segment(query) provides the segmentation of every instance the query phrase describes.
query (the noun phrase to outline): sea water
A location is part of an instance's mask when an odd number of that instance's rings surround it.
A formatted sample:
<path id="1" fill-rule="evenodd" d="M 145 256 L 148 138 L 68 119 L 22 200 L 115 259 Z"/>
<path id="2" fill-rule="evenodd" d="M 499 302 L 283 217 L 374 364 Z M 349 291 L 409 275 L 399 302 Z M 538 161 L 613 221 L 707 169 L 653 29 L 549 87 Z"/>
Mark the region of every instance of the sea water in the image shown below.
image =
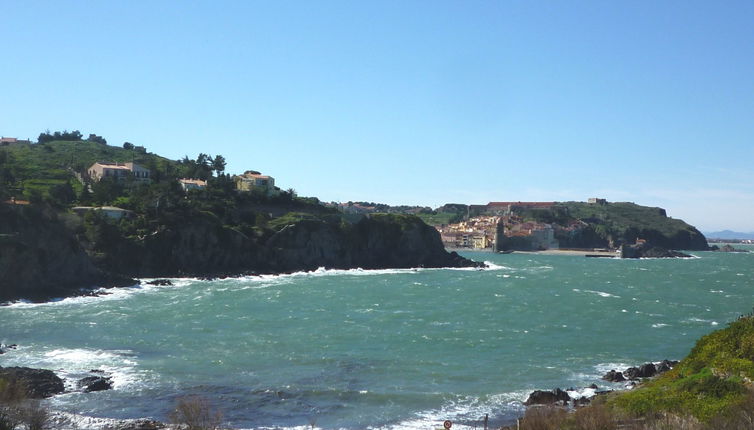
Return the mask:
<path id="1" fill-rule="evenodd" d="M 45 401 L 53 409 L 94 417 L 121 418 L 149 417 L 165 421 L 179 397 L 199 394 L 222 413 L 224 424 L 237 428 L 432 429 L 451 419 L 454 428 L 480 428 L 486 414 L 491 426 L 510 422 L 522 413 L 527 394 L 536 389 L 573 388 L 579 392 L 594 382 L 602 389 L 624 388 L 599 379 L 605 372 L 647 362 L 683 358 L 700 336 L 723 327 L 754 306 L 754 254 L 694 252 L 695 258 L 624 260 L 558 255 L 469 253 L 463 255 L 490 264 L 488 269 L 339 270 L 215 280 L 173 279 L 173 286 L 146 286 L 113 290 L 104 296 L 71 298 L 43 304 L 17 303 L 0 308 L 0 342 L 19 346 L 0 357 L 0 366 L 27 366 L 53 369 L 65 379 L 70 392 Z M 90 393 L 75 392 L 75 382 L 97 369 L 114 378 L 113 390 Z"/>

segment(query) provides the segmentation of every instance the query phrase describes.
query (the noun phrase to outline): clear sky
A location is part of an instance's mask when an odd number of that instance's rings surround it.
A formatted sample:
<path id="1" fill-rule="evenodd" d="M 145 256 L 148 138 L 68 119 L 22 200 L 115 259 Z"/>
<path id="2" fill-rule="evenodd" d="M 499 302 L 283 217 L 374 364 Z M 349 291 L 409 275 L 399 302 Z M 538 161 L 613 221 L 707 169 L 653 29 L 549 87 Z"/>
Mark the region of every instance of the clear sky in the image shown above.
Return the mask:
<path id="1" fill-rule="evenodd" d="M 482 204 L 502 200 L 581 200 L 597 197 L 667 208 L 669 216 L 681 218 L 706 231 L 726 228 L 754 232 L 754 3 L 750 1 L 369 1 L 0 1 L 0 135 L 36 140 L 41 131 L 72 130 L 99 134 L 116 146 L 128 141 L 170 158 L 195 157 L 201 152 L 225 156 L 231 174 L 254 168 L 275 177 L 278 186 L 327 201 L 360 201 L 437 206 L 447 202 Z"/>

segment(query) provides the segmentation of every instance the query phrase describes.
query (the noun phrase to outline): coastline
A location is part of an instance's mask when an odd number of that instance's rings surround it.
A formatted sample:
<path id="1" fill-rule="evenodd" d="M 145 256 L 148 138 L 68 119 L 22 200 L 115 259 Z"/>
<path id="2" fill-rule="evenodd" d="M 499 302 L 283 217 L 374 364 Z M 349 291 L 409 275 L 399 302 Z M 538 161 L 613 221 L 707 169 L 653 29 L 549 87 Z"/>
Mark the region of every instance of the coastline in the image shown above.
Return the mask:
<path id="1" fill-rule="evenodd" d="M 615 251 L 600 249 L 546 249 L 548 250 L 526 251 L 513 250 L 510 254 L 542 255 L 553 255 L 580 256 L 584 257 L 588 255 L 592 255 L 602 257 L 618 257 L 619 253 Z M 449 252 L 454 251 L 487 253 L 491 252 L 495 254 L 504 254 L 499 252 L 495 252 L 490 249 L 458 248 L 445 248 Z"/>

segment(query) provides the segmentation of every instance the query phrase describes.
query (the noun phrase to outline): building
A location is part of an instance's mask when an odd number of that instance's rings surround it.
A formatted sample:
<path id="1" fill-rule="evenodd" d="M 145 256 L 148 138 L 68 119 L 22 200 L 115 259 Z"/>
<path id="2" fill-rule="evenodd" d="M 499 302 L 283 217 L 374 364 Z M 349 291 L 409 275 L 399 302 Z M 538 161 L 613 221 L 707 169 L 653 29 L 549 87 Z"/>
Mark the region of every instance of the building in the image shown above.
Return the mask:
<path id="1" fill-rule="evenodd" d="M 207 185 L 207 181 L 198 179 L 188 179 L 184 178 L 179 180 L 179 182 L 184 191 L 204 189 Z"/>
<path id="2" fill-rule="evenodd" d="M 237 190 L 245 192 L 258 192 L 268 196 L 271 196 L 279 194 L 279 189 L 275 185 L 275 181 L 273 177 L 267 175 L 263 175 L 259 172 L 255 171 L 246 171 L 243 175 L 235 176 L 234 178 Z"/>
<path id="3" fill-rule="evenodd" d="M 603 205 L 607 204 L 607 200 L 603 198 L 588 198 L 588 204 L 598 204 Z"/>
<path id="4" fill-rule="evenodd" d="M 0 146 L 7 146 L 16 144 L 25 143 L 27 144 L 31 142 L 28 140 L 20 140 L 16 138 L 8 137 L 0 137 Z"/>
<path id="5" fill-rule="evenodd" d="M 147 169 L 139 165 L 132 162 L 123 163 L 101 162 L 96 162 L 88 169 L 88 173 L 91 179 L 98 182 L 104 178 L 112 178 L 116 180 L 121 180 L 131 176 L 136 180 L 142 182 L 150 182 L 150 171 Z"/>

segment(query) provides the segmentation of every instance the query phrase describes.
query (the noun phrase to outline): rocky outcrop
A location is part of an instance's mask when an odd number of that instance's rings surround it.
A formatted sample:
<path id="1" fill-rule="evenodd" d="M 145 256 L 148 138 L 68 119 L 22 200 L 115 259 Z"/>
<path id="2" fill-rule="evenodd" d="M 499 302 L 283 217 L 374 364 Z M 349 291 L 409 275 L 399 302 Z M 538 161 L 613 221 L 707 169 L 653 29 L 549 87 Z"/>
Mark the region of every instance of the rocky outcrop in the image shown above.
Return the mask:
<path id="1" fill-rule="evenodd" d="M 623 371 L 609 370 L 601 379 L 611 382 L 623 382 L 627 380 L 635 381 L 641 379 L 653 377 L 672 369 L 679 361 L 664 360 L 657 364 L 651 363 L 642 364 L 638 367 L 630 367 Z"/>
<path id="2" fill-rule="evenodd" d="M 77 382 L 77 386 L 85 392 L 90 392 L 108 390 L 112 388 L 112 382 L 111 378 L 107 377 L 99 376 L 90 376 L 83 378 Z"/>
<path id="3" fill-rule="evenodd" d="M 8 381 L 12 383 L 19 384 L 25 389 L 26 393 L 29 398 L 40 399 L 64 392 L 64 382 L 51 370 L 27 368 L 28 367 L 0 367 L 0 379 Z"/>
<path id="4" fill-rule="evenodd" d="M 692 256 L 681 252 L 670 250 L 657 246 L 652 245 L 648 243 L 639 243 L 641 244 L 629 245 L 623 244 L 620 249 L 620 254 L 621 258 L 692 258 Z"/>
<path id="5" fill-rule="evenodd" d="M 110 275 L 95 266 L 90 258 L 76 239 L 53 214 L 32 206 L 8 205 L 0 203 L 0 293 L 0 302 L 21 298 L 39 300 L 75 294 L 79 288 L 98 286 L 132 285 L 136 282 L 119 276 Z"/>
<path id="6" fill-rule="evenodd" d="M 710 249 L 710 250 L 718 252 L 723 252 L 744 253 L 748 253 L 749 251 L 744 249 L 740 249 L 736 248 L 729 244 L 727 244 L 720 247 L 716 246 L 718 245 L 713 245 Z"/>
<path id="7" fill-rule="evenodd" d="M 548 405 L 557 404 L 566 405 L 570 400 L 568 393 L 559 388 L 556 388 L 551 391 L 545 391 L 537 390 L 531 393 L 528 398 L 523 404 L 529 406 L 534 405 Z"/>

